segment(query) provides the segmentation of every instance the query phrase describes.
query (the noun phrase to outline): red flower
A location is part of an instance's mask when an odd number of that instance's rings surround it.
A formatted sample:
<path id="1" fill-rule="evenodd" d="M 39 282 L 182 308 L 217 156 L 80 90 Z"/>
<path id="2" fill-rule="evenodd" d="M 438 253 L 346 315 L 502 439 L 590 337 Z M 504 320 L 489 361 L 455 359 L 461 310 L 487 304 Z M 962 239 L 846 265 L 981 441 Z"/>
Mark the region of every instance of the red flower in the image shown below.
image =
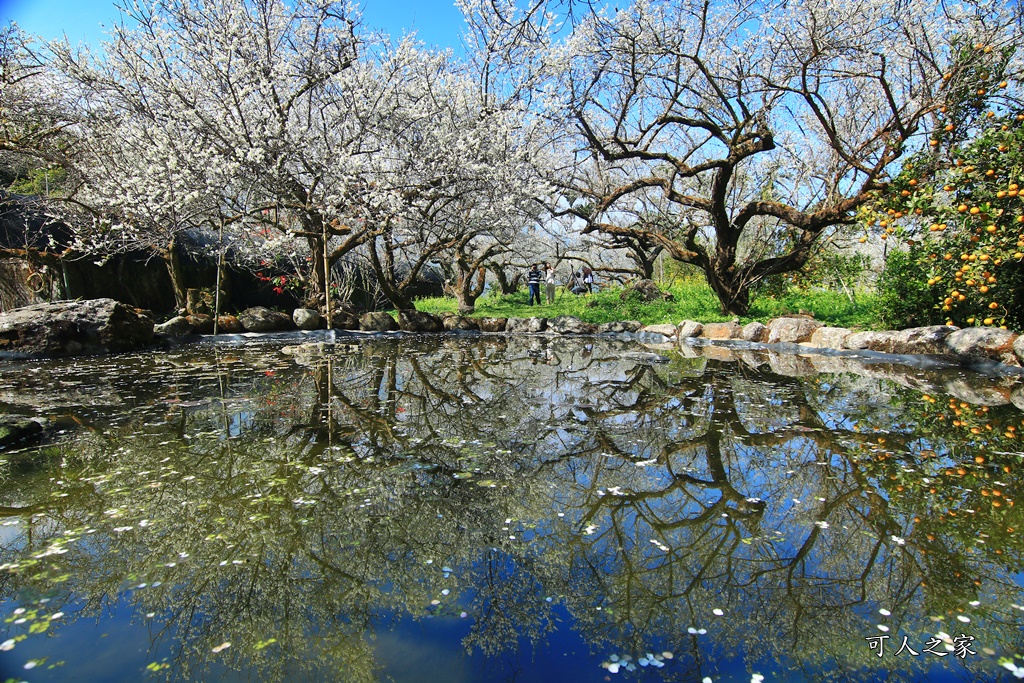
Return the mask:
<path id="1" fill-rule="evenodd" d="M 283 290 L 284 291 L 282 287 L 274 287 L 273 290 L 276 294 L 280 295 L 283 294 Z"/>

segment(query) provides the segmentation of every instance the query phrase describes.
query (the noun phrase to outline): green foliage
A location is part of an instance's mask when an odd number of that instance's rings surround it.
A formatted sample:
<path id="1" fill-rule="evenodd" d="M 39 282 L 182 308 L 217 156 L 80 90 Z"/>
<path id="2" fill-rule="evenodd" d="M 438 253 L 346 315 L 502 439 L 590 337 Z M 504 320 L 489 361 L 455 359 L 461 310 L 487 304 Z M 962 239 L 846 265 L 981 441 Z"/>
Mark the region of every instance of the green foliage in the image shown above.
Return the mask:
<path id="1" fill-rule="evenodd" d="M 878 318 L 883 327 L 902 329 L 911 327 L 945 323 L 945 317 L 936 305 L 937 297 L 937 287 L 927 284 L 928 278 L 926 266 L 922 261 L 922 248 L 914 244 L 908 251 L 894 250 L 888 254 L 883 271 L 878 281 Z"/>
<path id="2" fill-rule="evenodd" d="M 949 96 L 936 130 L 930 136 L 931 151 L 913 157 L 874 204 L 862 211 L 860 217 L 869 235 L 874 232 L 882 239 L 892 238 L 916 247 L 909 252 L 916 266 L 897 260 L 893 274 L 880 285 L 899 289 L 883 294 L 895 315 L 905 318 L 914 312 L 933 321 L 954 323 L 959 326 L 979 325 L 1024 328 L 1024 252 L 1024 213 L 1019 195 L 1024 176 L 1024 114 L 1006 93 L 1008 82 L 1000 80 L 1015 47 L 998 50 L 984 45 L 964 43 L 954 57 L 954 64 L 947 76 Z M 937 316 L 927 312 L 937 309 Z"/>
<path id="3" fill-rule="evenodd" d="M 26 176 L 16 179 L 8 189 L 15 194 L 48 196 L 47 195 L 59 195 L 67 175 L 63 168 L 51 169 L 38 168 L 30 170 Z"/>
<path id="4" fill-rule="evenodd" d="M 669 287 L 668 291 L 673 297 L 673 301 L 641 302 L 638 297 L 627 296 L 624 302 L 620 297 L 622 288 L 606 288 L 587 296 L 579 296 L 560 290 L 553 305 L 529 306 L 526 292 L 503 296 L 488 294 L 477 300 L 475 317 L 523 317 L 540 316 L 549 318 L 564 315 L 571 315 L 594 324 L 623 320 L 638 320 L 646 324 L 677 323 L 687 318 L 703 322 L 719 322 L 732 319 L 721 314 L 717 298 L 702 278 L 686 278 Z M 843 292 L 793 289 L 778 298 L 756 297 L 751 305 L 751 316 L 740 321 L 764 320 L 782 315 L 804 311 L 829 324 L 857 327 L 873 327 L 877 314 L 873 296 L 859 293 L 852 302 Z M 440 315 L 456 313 L 457 304 L 454 298 L 430 298 L 417 300 L 416 306 L 420 310 Z"/>

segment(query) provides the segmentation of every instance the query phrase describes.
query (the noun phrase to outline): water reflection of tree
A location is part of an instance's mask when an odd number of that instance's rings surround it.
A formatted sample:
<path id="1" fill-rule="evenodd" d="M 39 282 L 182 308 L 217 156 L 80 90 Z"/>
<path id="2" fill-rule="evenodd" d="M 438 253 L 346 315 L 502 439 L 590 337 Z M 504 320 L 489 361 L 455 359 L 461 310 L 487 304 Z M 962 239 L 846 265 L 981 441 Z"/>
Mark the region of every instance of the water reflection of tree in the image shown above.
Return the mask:
<path id="1" fill-rule="evenodd" d="M 488 338 L 480 343 L 372 342 L 273 356 L 243 351 L 212 368 L 180 362 L 140 390 L 119 386 L 122 402 L 110 401 L 114 427 L 94 410 L 95 429 L 76 441 L 66 466 L 47 488 L 9 493 L 29 500 L 69 493 L 44 504 L 56 525 L 31 540 L 35 551 L 74 529 L 98 528 L 89 544 L 70 544 L 42 580 L 11 575 L 44 591 L 55 575 L 69 574 L 63 590 L 90 597 L 83 614 L 101 613 L 134 576 L 162 583 L 131 594 L 140 614 L 156 611 L 167 626 L 178 672 L 191 676 L 207 665 L 212 647 L 230 638 L 232 666 L 254 666 L 270 680 L 302 667 L 343 669 L 355 681 L 374 677 L 374 657 L 362 634 L 388 627 L 384 615 L 448 613 L 457 594 L 467 596 L 475 621 L 466 645 L 490 654 L 516 647 L 518 633 L 535 641 L 553 627 L 551 604 L 563 603 L 594 651 L 640 652 L 659 645 L 700 657 L 702 643 L 685 633 L 689 625 L 710 628 L 719 652 L 745 647 L 751 656 L 794 659 L 806 667 L 829 661 L 871 664 L 862 636 L 874 633 L 870 613 L 884 605 L 910 630 L 941 594 L 943 607 L 964 605 L 977 594 L 974 585 L 948 576 L 952 567 L 968 577 L 987 573 L 985 590 L 1013 601 L 1019 593 L 999 565 L 977 566 L 959 541 L 918 544 L 913 534 L 914 501 L 894 498 L 865 455 L 880 436 L 853 427 L 854 421 L 885 427 L 888 450 L 910 449 L 909 427 L 896 429 L 889 395 L 906 393 L 876 381 L 795 379 L 714 363 L 701 375 L 683 358 L 666 367 L 624 362 L 618 345 L 583 346 L 562 340 Z M 986 645 L 1012 647 L 1018 635 L 1013 622 L 984 621 Z M 254 648 L 271 637 L 278 641 L 263 651 Z"/>

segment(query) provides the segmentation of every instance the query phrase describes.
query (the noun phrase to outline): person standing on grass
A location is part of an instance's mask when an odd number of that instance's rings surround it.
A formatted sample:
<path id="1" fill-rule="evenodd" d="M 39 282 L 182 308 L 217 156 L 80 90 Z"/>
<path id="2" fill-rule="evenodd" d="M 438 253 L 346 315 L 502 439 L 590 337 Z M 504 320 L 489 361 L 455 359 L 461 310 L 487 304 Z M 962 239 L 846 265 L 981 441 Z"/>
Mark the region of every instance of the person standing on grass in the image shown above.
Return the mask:
<path id="1" fill-rule="evenodd" d="M 546 285 L 546 298 L 549 305 L 553 304 L 555 300 L 556 283 L 554 267 L 545 262 L 544 266 Z"/>
<path id="2" fill-rule="evenodd" d="M 592 292 L 592 286 L 594 282 L 594 274 L 590 267 L 585 265 L 582 269 L 582 282 L 588 295 Z"/>
<path id="3" fill-rule="evenodd" d="M 530 271 L 528 273 L 527 278 L 529 294 L 529 306 L 534 305 L 534 298 L 538 306 L 541 303 L 540 292 L 540 284 L 542 276 L 537 263 L 531 265 Z"/>

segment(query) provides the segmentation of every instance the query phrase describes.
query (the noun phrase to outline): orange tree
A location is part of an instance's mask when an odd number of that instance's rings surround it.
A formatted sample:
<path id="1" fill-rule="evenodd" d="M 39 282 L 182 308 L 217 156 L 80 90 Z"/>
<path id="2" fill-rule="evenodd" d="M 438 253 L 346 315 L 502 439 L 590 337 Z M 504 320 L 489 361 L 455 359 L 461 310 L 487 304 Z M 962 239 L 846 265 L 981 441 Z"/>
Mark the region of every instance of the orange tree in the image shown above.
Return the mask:
<path id="1" fill-rule="evenodd" d="M 861 241 L 871 237 L 905 243 L 909 248 L 891 260 L 880 286 L 898 289 L 892 296 L 897 313 L 884 322 L 944 322 L 960 326 L 985 325 L 1024 329 L 1024 189 L 1024 115 L 1006 80 L 993 83 L 1002 77 L 1012 52 L 992 54 L 991 49 L 979 44 L 963 49 L 960 64 L 970 75 L 957 79 L 970 85 L 949 94 L 946 106 L 941 107 L 928 149 L 910 160 L 877 201 L 862 208 L 859 217 L 868 234 Z"/>

